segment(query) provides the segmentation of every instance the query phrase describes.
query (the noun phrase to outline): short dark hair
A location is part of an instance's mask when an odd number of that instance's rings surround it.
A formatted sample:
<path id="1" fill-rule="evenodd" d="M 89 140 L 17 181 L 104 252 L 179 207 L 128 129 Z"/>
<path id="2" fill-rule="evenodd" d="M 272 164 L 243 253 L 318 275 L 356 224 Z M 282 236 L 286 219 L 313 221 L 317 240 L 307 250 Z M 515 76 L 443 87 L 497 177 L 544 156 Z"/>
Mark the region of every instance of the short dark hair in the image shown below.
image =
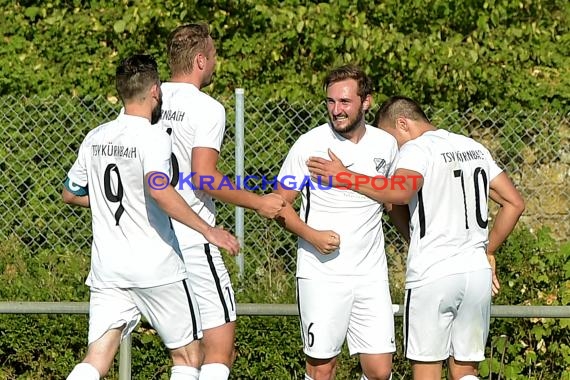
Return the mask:
<path id="1" fill-rule="evenodd" d="M 375 117 L 375 126 L 379 127 L 381 123 L 388 121 L 393 122 L 399 117 L 403 117 L 411 120 L 418 121 L 430 122 L 420 105 L 415 101 L 409 98 L 402 96 L 392 96 L 382 104 L 378 110 Z"/>
<path id="2" fill-rule="evenodd" d="M 156 61 L 151 55 L 135 54 L 123 60 L 116 70 L 116 88 L 120 98 L 123 102 L 144 96 L 144 93 L 153 85 L 160 85 L 160 81 Z"/>
<path id="3" fill-rule="evenodd" d="M 198 53 L 206 53 L 208 37 L 210 38 L 209 26 L 204 23 L 192 23 L 177 27 L 170 35 L 167 48 L 170 70 L 172 74 L 187 73 L 191 73 L 193 69 L 193 65 L 194 59 Z"/>
<path id="4" fill-rule="evenodd" d="M 324 78 L 324 90 L 326 91 L 329 86 L 334 83 L 349 79 L 353 79 L 358 83 L 357 94 L 363 101 L 364 98 L 372 93 L 372 80 L 361 68 L 353 64 L 349 64 L 334 69 Z"/>

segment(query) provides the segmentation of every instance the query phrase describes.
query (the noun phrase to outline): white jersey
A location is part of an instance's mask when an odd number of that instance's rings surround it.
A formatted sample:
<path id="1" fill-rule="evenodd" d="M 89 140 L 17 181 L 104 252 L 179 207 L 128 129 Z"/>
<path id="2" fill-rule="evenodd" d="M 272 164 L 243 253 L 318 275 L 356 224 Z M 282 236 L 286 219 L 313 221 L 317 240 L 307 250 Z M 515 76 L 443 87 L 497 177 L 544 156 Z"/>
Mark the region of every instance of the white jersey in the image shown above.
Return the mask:
<path id="1" fill-rule="evenodd" d="M 391 175 L 398 152 L 396 140 L 386 132 L 368 125 L 362 139 L 356 144 L 334 132 L 328 124 L 324 124 L 302 135 L 292 147 L 281 169 L 278 178 L 282 186 L 294 188 L 302 193 L 302 204 L 300 210 L 300 218 L 311 227 L 318 230 L 332 230 L 340 235 L 340 248 L 329 255 L 323 255 L 301 237 L 298 242 L 297 277 L 313 279 L 335 276 L 349 276 L 370 277 L 387 280 L 387 268 L 381 219 L 383 209 L 383 205 L 352 190 L 333 188 L 322 183 L 310 181 L 310 176 L 306 162 L 311 155 L 329 159 L 328 148 L 352 171 L 370 176 Z"/>
<path id="2" fill-rule="evenodd" d="M 486 246 L 488 241 L 488 204 L 489 182 L 502 172 L 492 158 L 487 149 L 470 138 L 443 130 L 426 132 L 421 136 L 404 144 L 401 148 L 397 169 L 409 169 L 417 172 L 423 176 L 423 185 L 410 202 L 409 206 L 411 218 L 410 224 L 411 238 L 407 261 L 406 288 L 414 288 L 449 275 L 468 272 L 490 267 L 485 255 Z"/>
<path id="3" fill-rule="evenodd" d="M 68 174 L 68 178 L 76 185 L 89 188 L 89 198 L 92 217 L 93 240 L 92 244 L 91 269 L 86 282 L 89 286 L 100 288 L 119 287 L 123 288 L 160 286 L 186 278 L 185 268 L 169 218 L 158 206 L 145 189 L 144 174 L 155 171 L 169 173 L 170 165 L 171 143 L 167 134 L 144 118 L 122 114 L 116 119 L 89 132 L 80 147 L 78 157 Z"/>
<path id="4" fill-rule="evenodd" d="M 194 191 L 191 182 L 191 157 L 192 149 L 196 147 L 212 148 L 219 152 L 220 150 L 225 130 L 225 109 L 220 103 L 191 84 L 166 82 L 161 85 L 163 103 L 161 120 L 159 124 L 171 135 L 173 155 L 172 161 L 173 171 L 172 184 L 196 213 L 211 226 L 215 225 L 215 206 L 213 198 L 200 189 L 200 184 Z M 173 220 L 175 231 L 182 249 L 196 245 L 208 243 L 202 234 Z M 208 179 L 204 179 L 205 184 Z"/>

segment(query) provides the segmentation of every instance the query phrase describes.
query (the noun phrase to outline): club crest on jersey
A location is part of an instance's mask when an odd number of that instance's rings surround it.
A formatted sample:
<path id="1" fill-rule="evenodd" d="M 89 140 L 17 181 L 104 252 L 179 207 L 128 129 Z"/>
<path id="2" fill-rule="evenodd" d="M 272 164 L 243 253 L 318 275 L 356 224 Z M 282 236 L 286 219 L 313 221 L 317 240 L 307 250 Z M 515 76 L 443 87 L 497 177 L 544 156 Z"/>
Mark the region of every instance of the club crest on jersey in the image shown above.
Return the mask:
<path id="1" fill-rule="evenodd" d="M 374 158 L 374 162 L 376 171 L 380 173 L 385 167 L 386 165 L 386 160 L 381 158 Z M 384 170 L 383 170 L 384 172 L 386 171 Z"/>

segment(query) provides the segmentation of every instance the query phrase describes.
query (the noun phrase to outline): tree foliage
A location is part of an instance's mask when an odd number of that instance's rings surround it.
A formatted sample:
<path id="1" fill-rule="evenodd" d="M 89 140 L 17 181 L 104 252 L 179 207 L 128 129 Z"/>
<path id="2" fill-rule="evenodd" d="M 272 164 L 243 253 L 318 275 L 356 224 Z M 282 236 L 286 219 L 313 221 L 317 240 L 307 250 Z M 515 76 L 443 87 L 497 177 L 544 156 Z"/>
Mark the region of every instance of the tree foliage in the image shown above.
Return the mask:
<path id="1" fill-rule="evenodd" d="M 341 0 L 334 3 L 292 0 L 280 1 L 187 1 L 165 0 L 116 1 L 92 0 L 12 1 L 2 0 L 3 43 L 0 48 L 2 65 L 0 94 L 75 94 L 83 97 L 95 94 L 114 95 L 113 80 L 114 69 L 121 58 L 136 52 L 145 52 L 155 55 L 161 64 L 162 78 L 168 77 L 165 53 L 165 45 L 170 31 L 180 24 L 200 20 L 210 23 L 218 47 L 219 61 L 216 78 L 210 90 L 217 95 L 229 94 L 237 87 L 247 88 L 247 94 L 272 99 L 302 100 L 319 98 L 322 94 L 321 83 L 325 71 L 336 65 L 349 62 L 360 63 L 373 77 L 379 100 L 396 93 L 402 93 L 439 108 L 460 109 L 491 106 L 567 110 L 570 93 L 570 3 L 564 0 L 482 0 L 450 2 L 446 0 L 410 1 L 387 0 L 382 2 Z"/>

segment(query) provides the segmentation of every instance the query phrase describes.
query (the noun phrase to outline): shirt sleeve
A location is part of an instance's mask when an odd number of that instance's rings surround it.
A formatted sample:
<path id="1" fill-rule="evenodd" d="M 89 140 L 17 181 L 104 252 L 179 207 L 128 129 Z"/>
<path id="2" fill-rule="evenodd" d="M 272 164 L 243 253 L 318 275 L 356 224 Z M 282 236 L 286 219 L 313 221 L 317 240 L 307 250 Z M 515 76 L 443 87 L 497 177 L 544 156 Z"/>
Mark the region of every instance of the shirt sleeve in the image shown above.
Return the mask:
<path id="1" fill-rule="evenodd" d="M 397 161 L 396 169 L 405 169 L 414 171 L 420 174 L 425 177 L 427 170 L 429 159 L 427 153 L 416 144 L 412 140 L 402 146 L 399 153 L 398 163 Z"/>
<path id="2" fill-rule="evenodd" d="M 305 153 L 302 150 L 302 138 L 297 140 L 290 150 L 282 166 L 278 175 L 278 180 L 281 187 L 285 189 L 294 190 L 299 190 L 299 185 L 310 175 L 306 163 L 307 158 Z"/>
<path id="3" fill-rule="evenodd" d="M 87 156 L 86 156 L 89 152 L 87 145 L 87 137 L 80 146 L 77 158 L 73 165 L 67 174 L 67 178 L 68 178 L 71 186 L 78 186 L 83 188 L 87 187 L 88 183 L 87 160 Z"/>
<path id="4" fill-rule="evenodd" d="M 489 165 L 489 171 L 490 169 L 489 177 L 489 181 L 493 180 L 496 177 L 503 171 L 497 164 L 490 153 L 485 147 L 483 151 L 484 153 L 487 161 Z"/>
<path id="5" fill-rule="evenodd" d="M 160 172 L 170 175 L 171 169 L 170 162 L 172 151 L 172 144 L 170 136 L 164 131 L 162 129 L 156 128 L 148 135 L 144 145 L 144 150 L 142 156 L 143 174 L 145 175 L 151 172 Z"/>
<path id="6" fill-rule="evenodd" d="M 194 143 L 194 147 L 201 147 L 212 148 L 220 152 L 221 146 L 225 131 L 226 116 L 224 107 L 220 104 L 216 102 L 216 108 L 210 112 L 204 112 L 198 128 L 197 127 Z"/>

